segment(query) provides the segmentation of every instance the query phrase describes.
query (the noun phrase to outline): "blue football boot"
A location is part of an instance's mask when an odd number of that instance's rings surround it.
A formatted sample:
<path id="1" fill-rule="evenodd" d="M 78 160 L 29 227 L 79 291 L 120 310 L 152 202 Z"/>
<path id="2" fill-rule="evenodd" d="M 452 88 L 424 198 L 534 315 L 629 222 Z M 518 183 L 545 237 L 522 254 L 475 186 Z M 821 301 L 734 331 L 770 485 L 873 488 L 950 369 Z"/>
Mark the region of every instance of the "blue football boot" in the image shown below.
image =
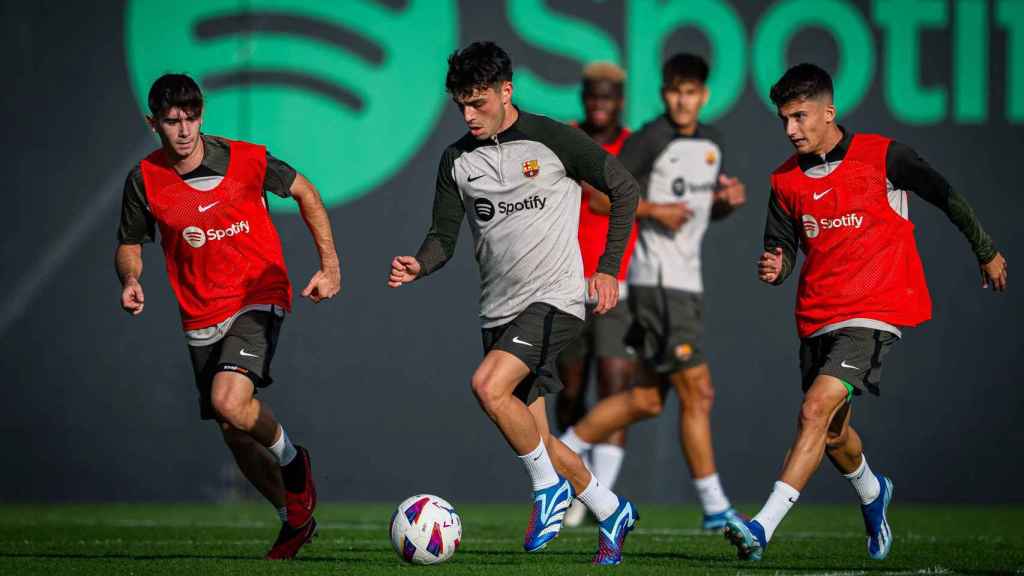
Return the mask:
<path id="1" fill-rule="evenodd" d="M 627 498 L 620 497 L 618 507 L 612 515 L 599 524 L 599 541 L 598 549 L 593 559 L 593 565 L 618 565 L 622 559 L 622 550 L 625 539 L 628 534 L 637 524 L 639 520 L 639 515 L 634 505 Z"/>
<path id="2" fill-rule="evenodd" d="M 704 514 L 702 521 L 702 530 L 706 532 L 721 532 L 726 526 L 728 520 L 732 518 L 737 518 L 743 520 L 750 520 L 745 515 L 741 514 L 731 507 L 723 512 L 712 514 Z"/>
<path id="3" fill-rule="evenodd" d="M 572 486 L 569 481 L 559 476 L 559 481 L 551 487 L 534 492 L 534 504 L 529 524 L 526 531 L 523 546 L 526 552 L 535 552 L 541 550 L 552 540 L 558 536 L 562 527 L 565 514 L 575 495 Z"/>
<path id="4" fill-rule="evenodd" d="M 893 537 L 887 518 L 887 510 L 894 494 L 894 485 L 888 477 L 876 474 L 880 487 L 880 491 L 877 497 L 870 504 L 862 505 L 862 512 L 867 535 L 867 543 L 868 553 L 871 558 L 877 560 L 884 560 L 891 549 Z"/>
<path id="5" fill-rule="evenodd" d="M 737 549 L 739 559 L 755 561 L 761 560 L 768 543 L 762 525 L 756 521 L 745 521 L 737 517 L 727 519 L 724 535 Z"/>

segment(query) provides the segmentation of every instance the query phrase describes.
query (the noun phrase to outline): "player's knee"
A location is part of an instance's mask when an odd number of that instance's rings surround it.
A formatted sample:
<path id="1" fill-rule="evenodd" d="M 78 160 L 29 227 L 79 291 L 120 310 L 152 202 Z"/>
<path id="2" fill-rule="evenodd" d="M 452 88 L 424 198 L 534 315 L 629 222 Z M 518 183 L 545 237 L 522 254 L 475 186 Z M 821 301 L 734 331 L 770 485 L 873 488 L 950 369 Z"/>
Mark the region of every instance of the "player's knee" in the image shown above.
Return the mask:
<path id="1" fill-rule="evenodd" d="M 250 399 L 242 395 L 233 393 L 230 389 L 215 390 L 211 397 L 212 406 L 223 422 L 236 428 L 240 427 L 243 420 L 246 408 Z"/>
<path id="2" fill-rule="evenodd" d="M 816 397 L 808 396 L 804 400 L 801 406 L 800 417 L 800 422 L 802 427 L 823 427 L 827 426 L 828 418 L 831 412 L 830 408 L 824 399 Z"/>
<path id="3" fill-rule="evenodd" d="M 493 377 L 488 373 L 479 369 L 471 378 L 471 387 L 475 396 L 486 412 L 491 413 L 499 409 L 502 399 L 499 389 Z"/>
<path id="4" fill-rule="evenodd" d="M 703 378 L 689 379 L 680 396 L 680 400 L 682 403 L 682 410 L 689 411 L 708 412 L 714 404 L 715 392 L 710 378 Z"/>

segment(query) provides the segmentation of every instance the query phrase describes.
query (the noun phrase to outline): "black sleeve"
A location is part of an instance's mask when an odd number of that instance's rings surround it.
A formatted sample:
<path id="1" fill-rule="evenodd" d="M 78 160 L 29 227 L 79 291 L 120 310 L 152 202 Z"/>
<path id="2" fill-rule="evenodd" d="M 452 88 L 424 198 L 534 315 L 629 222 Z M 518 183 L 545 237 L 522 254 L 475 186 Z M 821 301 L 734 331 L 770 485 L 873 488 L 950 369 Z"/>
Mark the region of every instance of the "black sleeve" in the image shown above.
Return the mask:
<path id="1" fill-rule="evenodd" d="M 465 213 L 461 196 L 454 179 L 453 172 L 454 160 L 459 154 L 454 148 L 448 148 L 442 156 L 438 169 L 431 227 L 416 255 L 416 259 L 420 262 L 422 270 L 420 276 L 425 276 L 442 267 L 454 253 L 462 221 Z"/>
<path id="2" fill-rule="evenodd" d="M 886 164 L 887 177 L 894 187 L 900 190 L 911 191 L 941 210 L 966 238 L 979 262 L 986 263 L 992 260 L 997 252 L 992 240 L 978 221 L 971 206 L 964 197 L 955 191 L 944 177 L 933 168 L 910 147 L 898 142 L 891 142 L 887 151 Z"/>
<path id="3" fill-rule="evenodd" d="M 268 150 L 266 158 L 267 161 L 264 185 L 265 190 L 283 198 L 287 198 L 291 196 L 290 189 L 296 178 L 297 172 L 294 168 L 284 161 L 272 156 Z"/>
<path id="4" fill-rule="evenodd" d="M 782 269 L 774 284 L 778 285 L 783 283 L 792 272 L 796 259 L 800 238 L 801 225 L 785 211 L 778 201 L 774 191 L 770 191 L 769 200 L 764 236 L 764 251 L 772 252 L 776 248 L 781 248 L 783 253 Z"/>
<path id="5" fill-rule="evenodd" d="M 611 202 L 606 247 L 598 263 L 597 272 L 617 276 L 633 223 L 639 194 L 639 187 L 636 181 L 615 157 L 609 154 L 588 136 L 577 128 L 544 118 L 537 126 L 537 140 L 546 144 L 558 155 L 566 169 L 567 176 L 578 181 L 585 181 L 610 198 Z"/>
<path id="6" fill-rule="evenodd" d="M 118 243 L 123 244 L 140 244 L 153 242 L 155 238 L 155 221 L 150 212 L 146 201 L 140 167 L 136 165 L 126 179 L 123 192 L 121 216 L 118 232 Z"/>
<path id="7" fill-rule="evenodd" d="M 642 130 L 633 134 L 625 141 L 618 157 L 624 167 L 638 182 L 640 198 L 647 199 L 650 176 L 656 156 L 651 138 L 646 135 L 646 131 Z"/>

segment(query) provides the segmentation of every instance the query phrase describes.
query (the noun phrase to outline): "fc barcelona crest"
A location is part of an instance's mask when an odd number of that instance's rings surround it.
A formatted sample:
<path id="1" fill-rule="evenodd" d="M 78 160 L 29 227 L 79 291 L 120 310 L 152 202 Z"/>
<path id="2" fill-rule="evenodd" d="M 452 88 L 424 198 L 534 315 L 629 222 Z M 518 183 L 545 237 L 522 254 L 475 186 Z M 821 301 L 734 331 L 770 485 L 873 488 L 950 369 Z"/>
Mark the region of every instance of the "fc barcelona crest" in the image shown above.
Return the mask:
<path id="1" fill-rule="evenodd" d="M 524 176 L 530 178 L 535 177 L 539 172 L 539 164 L 538 160 L 529 160 L 522 163 L 522 171 Z"/>

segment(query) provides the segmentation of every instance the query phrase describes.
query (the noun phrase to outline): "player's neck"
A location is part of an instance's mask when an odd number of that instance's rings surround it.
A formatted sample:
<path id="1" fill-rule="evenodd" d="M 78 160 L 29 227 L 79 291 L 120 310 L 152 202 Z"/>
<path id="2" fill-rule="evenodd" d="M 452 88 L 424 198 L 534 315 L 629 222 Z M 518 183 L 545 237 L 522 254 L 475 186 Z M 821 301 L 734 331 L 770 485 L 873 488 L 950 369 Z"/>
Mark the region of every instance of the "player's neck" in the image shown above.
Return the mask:
<path id="1" fill-rule="evenodd" d="M 842 140 L 844 136 L 843 132 L 839 128 L 837 124 L 832 124 L 828 132 L 822 142 L 822 146 L 814 152 L 817 156 L 824 157 L 836 147 Z"/>
<path id="2" fill-rule="evenodd" d="M 598 127 L 585 122 L 580 124 L 580 128 L 594 140 L 600 144 L 609 144 L 615 141 L 618 137 L 622 129 L 621 125 L 616 122 L 603 127 Z"/>
<path id="3" fill-rule="evenodd" d="M 170 165 L 179 175 L 187 174 L 199 167 L 204 157 L 205 147 L 205 142 L 200 134 L 197 146 L 186 156 L 179 156 L 171 149 L 164 148 L 165 154 Z"/>
<path id="4" fill-rule="evenodd" d="M 518 120 L 519 114 L 518 110 L 514 105 L 510 104 L 506 107 L 505 118 L 494 135 L 496 136 L 510 128 Z"/>

